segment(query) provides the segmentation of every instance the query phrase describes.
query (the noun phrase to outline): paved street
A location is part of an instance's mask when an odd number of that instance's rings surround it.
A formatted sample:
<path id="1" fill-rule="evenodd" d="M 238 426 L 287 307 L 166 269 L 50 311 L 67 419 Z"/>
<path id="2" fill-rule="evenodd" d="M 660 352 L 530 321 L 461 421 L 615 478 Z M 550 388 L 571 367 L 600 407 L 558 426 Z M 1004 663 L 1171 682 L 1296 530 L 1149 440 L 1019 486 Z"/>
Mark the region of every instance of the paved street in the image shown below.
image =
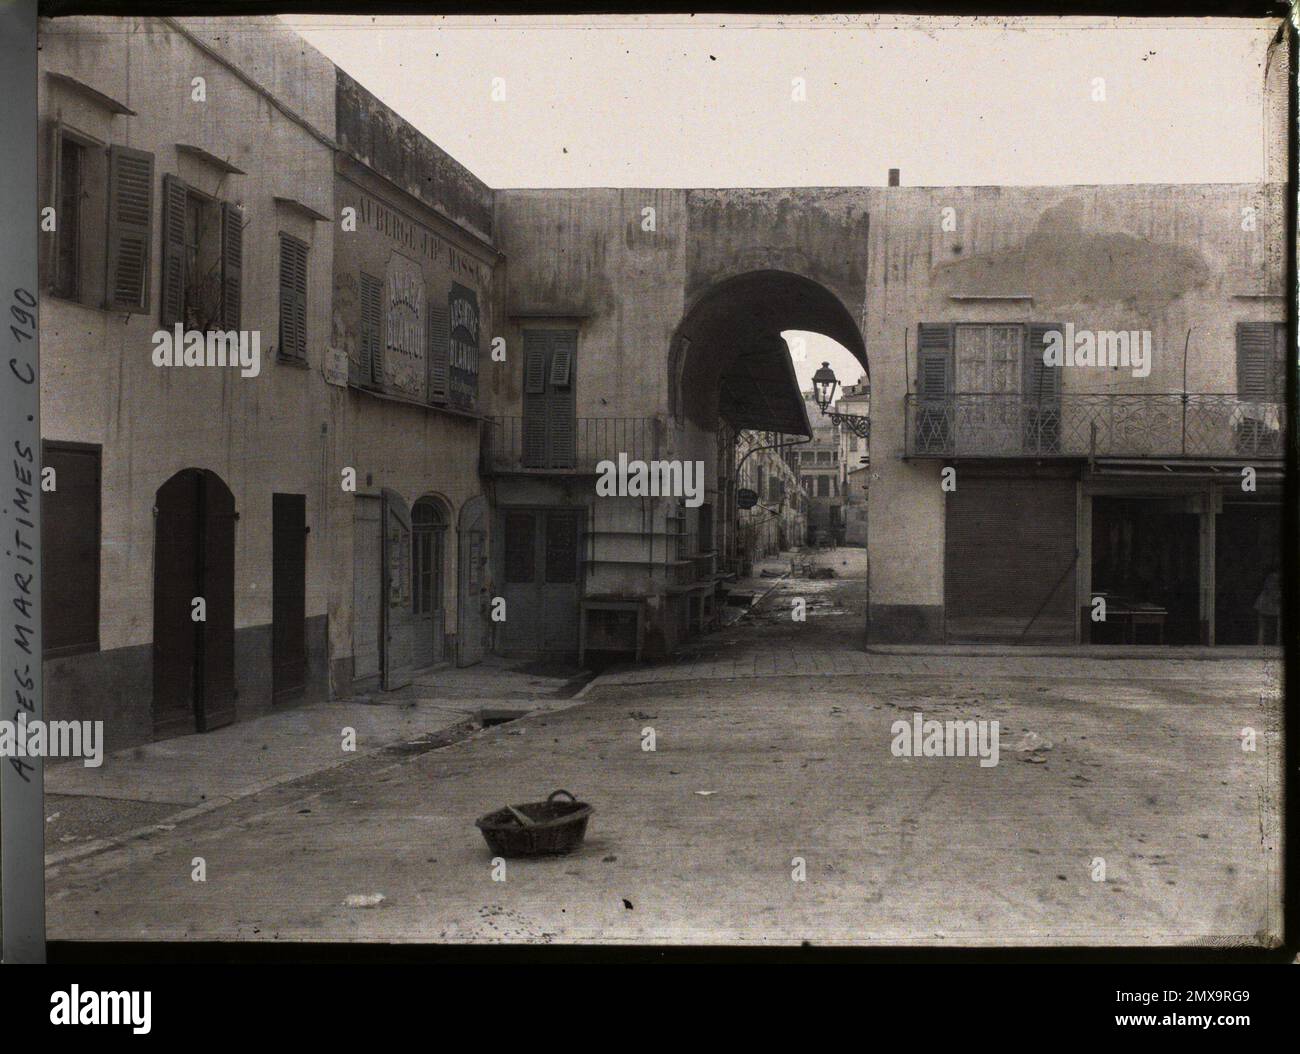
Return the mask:
<path id="1" fill-rule="evenodd" d="M 840 571 L 831 579 L 758 578 L 736 586 L 766 597 L 672 664 L 605 672 L 576 699 L 565 698 L 563 675 L 501 693 L 530 716 L 438 740 L 432 706 L 440 691 L 473 696 L 473 671 L 428 678 L 418 694 L 433 695 L 351 760 L 337 762 L 339 714 L 303 720 L 301 738 L 329 740 L 332 761 L 265 786 L 226 789 L 229 801 L 59 859 L 57 844 L 47 872 L 50 938 L 509 941 L 915 943 L 1268 943 L 1281 925 L 1269 912 L 1280 884 L 1277 661 L 1247 655 L 1155 661 L 1123 652 L 1109 659 L 958 649 L 867 653 L 858 640 L 864 591 L 860 550 L 837 550 L 819 558 Z M 500 882 L 473 819 L 508 802 L 537 800 L 561 786 L 595 805 L 586 844 L 571 857 L 509 862 Z M 999 721 L 999 764 L 982 768 L 977 757 L 894 757 L 892 723 L 924 716 Z M 789 618 L 794 596 L 809 600 L 806 623 Z M 1240 732 L 1256 730 L 1258 750 L 1242 751 Z M 376 895 L 375 907 L 348 907 L 348 897 Z M 112 756 L 101 779 L 128 771 Z M 192 881 L 196 857 L 206 865 L 206 882 Z M 186 737 L 194 752 L 216 737 Z M 768 571 L 790 571 L 788 554 Z M 641 749 L 651 729 L 656 750 Z"/>

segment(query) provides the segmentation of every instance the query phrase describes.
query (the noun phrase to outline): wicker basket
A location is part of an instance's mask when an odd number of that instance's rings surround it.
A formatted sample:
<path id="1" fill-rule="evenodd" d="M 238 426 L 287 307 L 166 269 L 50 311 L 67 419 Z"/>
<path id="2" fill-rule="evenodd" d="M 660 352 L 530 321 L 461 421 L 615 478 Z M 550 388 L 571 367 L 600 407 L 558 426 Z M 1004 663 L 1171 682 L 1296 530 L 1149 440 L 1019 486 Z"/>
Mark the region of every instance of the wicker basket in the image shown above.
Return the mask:
<path id="1" fill-rule="evenodd" d="M 593 811 L 590 805 L 579 801 L 568 791 L 556 790 L 545 801 L 508 806 L 479 818 L 476 823 L 493 854 L 506 858 L 566 854 L 578 847 L 584 839 L 588 820 Z M 564 795 L 568 800 L 555 800 Z"/>

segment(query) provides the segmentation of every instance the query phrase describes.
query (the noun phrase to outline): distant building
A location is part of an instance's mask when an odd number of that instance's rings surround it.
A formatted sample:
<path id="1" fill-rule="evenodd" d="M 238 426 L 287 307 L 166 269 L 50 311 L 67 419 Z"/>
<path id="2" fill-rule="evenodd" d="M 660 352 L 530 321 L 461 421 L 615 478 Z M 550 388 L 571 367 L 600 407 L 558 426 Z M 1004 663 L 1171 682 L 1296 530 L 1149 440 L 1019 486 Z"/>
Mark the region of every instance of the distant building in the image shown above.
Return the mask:
<path id="1" fill-rule="evenodd" d="M 841 490 L 843 495 L 844 544 L 866 547 L 867 542 L 868 498 L 870 471 L 869 436 L 859 436 L 852 428 L 842 427 L 840 433 Z M 858 384 L 848 385 L 841 389 L 833 410 L 841 413 L 870 418 L 870 384 L 864 380 Z"/>

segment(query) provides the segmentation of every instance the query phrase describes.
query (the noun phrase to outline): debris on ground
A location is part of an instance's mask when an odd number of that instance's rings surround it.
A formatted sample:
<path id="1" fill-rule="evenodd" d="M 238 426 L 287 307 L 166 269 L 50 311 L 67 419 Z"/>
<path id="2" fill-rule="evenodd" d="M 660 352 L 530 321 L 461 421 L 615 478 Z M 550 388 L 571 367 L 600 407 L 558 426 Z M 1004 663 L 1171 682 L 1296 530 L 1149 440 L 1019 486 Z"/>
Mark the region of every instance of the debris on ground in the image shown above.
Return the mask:
<path id="1" fill-rule="evenodd" d="M 1027 731 L 1016 744 L 1014 749 L 1021 752 L 1044 752 L 1053 749 L 1053 743 L 1035 732 Z"/>
<path id="2" fill-rule="evenodd" d="M 716 794 L 717 792 L 713 790 L 698 790 L 694 793 L 700 796 L 710 796 Z"/>
<path id="3" fill-rule="evenodd" d="M 374 893 L 370 894 L 352 894 L 348 895 L 345 901 L 345 906 L 353 908 L 370 908 L 377 907 L 387 898 L 381 893 Z"/>

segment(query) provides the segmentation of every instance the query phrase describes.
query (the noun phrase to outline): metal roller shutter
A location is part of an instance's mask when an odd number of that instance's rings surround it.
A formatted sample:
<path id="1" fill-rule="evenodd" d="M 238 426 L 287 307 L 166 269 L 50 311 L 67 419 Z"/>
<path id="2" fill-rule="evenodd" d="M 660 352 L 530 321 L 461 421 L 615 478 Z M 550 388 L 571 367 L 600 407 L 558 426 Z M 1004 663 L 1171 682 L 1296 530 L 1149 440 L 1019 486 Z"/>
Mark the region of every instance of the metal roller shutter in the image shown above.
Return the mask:
<path id="1" fill-rule="evenodd" d="M 1070 478 L 976 477 L 967 470 L 959 472 L 957 489 L 947 495 L 945 551 L 945 617 L 947 638 L 954 641 L 994 641 L 1032 643 L 1073 643 L 1075 635 L 1076 482 Z"/>

